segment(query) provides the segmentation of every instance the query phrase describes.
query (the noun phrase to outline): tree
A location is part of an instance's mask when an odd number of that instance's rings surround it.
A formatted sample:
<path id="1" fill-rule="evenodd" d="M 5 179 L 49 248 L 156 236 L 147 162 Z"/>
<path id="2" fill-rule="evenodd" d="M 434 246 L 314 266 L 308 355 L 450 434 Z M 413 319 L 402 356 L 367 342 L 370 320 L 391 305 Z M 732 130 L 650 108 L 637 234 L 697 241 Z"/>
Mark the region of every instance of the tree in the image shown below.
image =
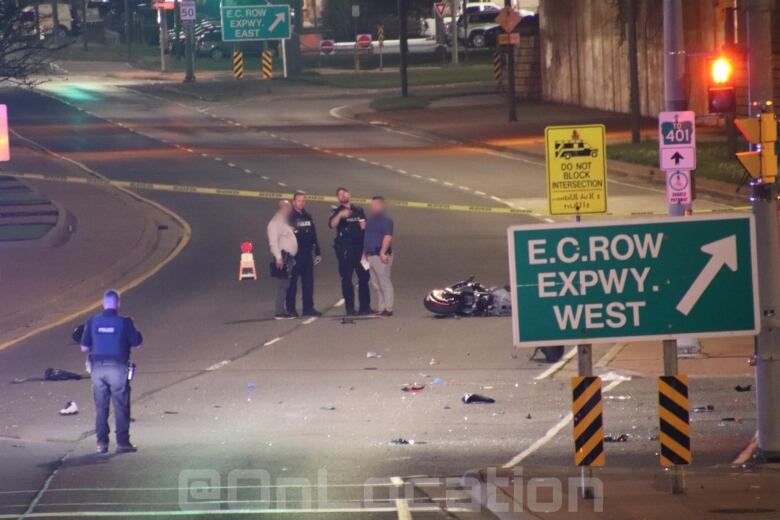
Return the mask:
<path id="1" fill-rule="evenodd" d="M 53 51 L 60 47 L 50 45 L 45 41 L 37 36 L 36 19 L 33 12 L 24 12 L 16 0 L 0 0 L 0 84 L 8 82 L 27 85 L 35 83 L 30 77 L 44 67 L 50 58 Z"/>

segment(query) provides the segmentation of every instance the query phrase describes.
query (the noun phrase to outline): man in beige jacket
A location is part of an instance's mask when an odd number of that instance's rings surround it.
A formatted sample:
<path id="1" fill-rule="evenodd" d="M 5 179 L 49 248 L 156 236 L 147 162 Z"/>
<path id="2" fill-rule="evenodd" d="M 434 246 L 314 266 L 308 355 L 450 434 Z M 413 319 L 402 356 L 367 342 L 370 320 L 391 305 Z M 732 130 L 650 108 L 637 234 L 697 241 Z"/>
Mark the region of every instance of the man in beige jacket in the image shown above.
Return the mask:
<path id="1" fill-rule="evenodd" d="M 277 283 L 275 301 L 275 319 L 279 320 L 295 318 L 287 312 L 286 303 L 287 292 L 290 284 L 290 275 L 293 265 L 294 257 L 297 253 L 298 245 L 293 229 L 288 223 L 292 208 L 290 202 L 286 200 L 279 200 L 277 206 L 277 211 L 268 224 L 267 231 L 269 246 L 276 267 L 274 275 Z"/>

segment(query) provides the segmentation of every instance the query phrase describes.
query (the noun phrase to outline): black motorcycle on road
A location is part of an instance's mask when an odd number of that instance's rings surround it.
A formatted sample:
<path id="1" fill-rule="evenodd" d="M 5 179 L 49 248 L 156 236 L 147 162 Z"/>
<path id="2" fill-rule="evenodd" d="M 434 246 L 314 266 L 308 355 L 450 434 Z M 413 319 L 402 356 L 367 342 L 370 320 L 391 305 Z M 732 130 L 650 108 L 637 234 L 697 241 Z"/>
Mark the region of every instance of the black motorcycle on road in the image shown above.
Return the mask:
<path id="1" fill-rule="evenodd" d="M 466 280 L 441 288 L 431 290 L 424 299 L 424 305 L 426 309 L 441 318 L 457 316 L 464 317 L 499 316 L 511 316 L 511 295 L 509 287 L 497 288 L 488 288 L 479 283 L 474 281 L 474 275 Z M 533 353 L 541 352 L 549 363 L 557 362 L 564 354 L 564 346 L 554 346 L 550 347 L 540 347 Z"/>

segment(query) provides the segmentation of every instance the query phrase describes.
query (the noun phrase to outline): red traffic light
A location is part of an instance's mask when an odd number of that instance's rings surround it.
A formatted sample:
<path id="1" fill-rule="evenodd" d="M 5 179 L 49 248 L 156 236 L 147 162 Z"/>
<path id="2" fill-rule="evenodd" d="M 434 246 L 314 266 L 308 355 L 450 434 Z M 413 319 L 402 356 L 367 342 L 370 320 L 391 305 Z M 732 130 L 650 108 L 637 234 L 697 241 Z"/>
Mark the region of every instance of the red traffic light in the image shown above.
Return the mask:
<path id="1" fill-rule="evenodd" d="M 731 82 L 733 70 L 733 66 L 729 58 L 721 56 L 711 62 L 710 69 L 711 82 L 716 85 L 723 85 Z"/>

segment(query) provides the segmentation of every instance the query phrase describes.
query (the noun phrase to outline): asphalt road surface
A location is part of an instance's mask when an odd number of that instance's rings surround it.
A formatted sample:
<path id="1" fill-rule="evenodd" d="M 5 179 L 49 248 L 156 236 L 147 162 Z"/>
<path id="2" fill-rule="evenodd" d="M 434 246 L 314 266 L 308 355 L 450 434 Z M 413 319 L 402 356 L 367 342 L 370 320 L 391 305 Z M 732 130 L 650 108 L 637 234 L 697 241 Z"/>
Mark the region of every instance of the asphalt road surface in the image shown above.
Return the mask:
<path id="1" fill-rule="evenodd" d="M 145 333 L 146 343 L 133 357 L 139 366 L 133 388 L 132 441 L 140 447 L 138 454 L 95 456 L 89 381 L 9 384 L 14 378 L 39 376 L 48 366 L 81 372 L 84 358 L 69 337 L 75 322 L 35 336 L 0 353 L 0 518 L 177 516 L 184 517 L 247 515 L 317 518 L 490 518 L 489 513 L 470 511 L 468 489 L 459 489 L 460 477 L 470 469 L 516 463 L 570 467 L 572 459 L 569 425 L 556 435 L 545 437 L 569 412 L 569 381 L 560 374 L 542 378 L 550 367 L 511 347 L 511 322 L 505 318 L 435 320 L 421 305 L 426 291 L 472 275 L 487 285 L 508 284 L 506 227 L 539 220 L 529 217 L 397 208 L 394 277 L 397 294 L 396 316 L 390 319 L 361 319 L 345 324 L 330 229 L 325 224 L 330 205 L 310 201 L 326 260 L 316 268 L 316 306 L 326 314 L 317 320 L 273 321 L 273 284 L 266 275 L 265 226 L 275 210 L 273 200 L 144 191 L 144 195 L 180 214 L 192 226 L 192 242 L 166 269 L 124 297 L 123 308 Z M 458 146 L 346 120 L 333 110 L 355 101 L 354 96 L 329 90 L 301 89 L 268 97 L 264 102 L 211 104 L 175 96 L 148 85 L 122 86 L 95 79 L 48 84 L 44 94 L 18 90 L 4 93 L 3 101 L 13 107 L 10 123 L 20 134 L 86 165 L 111 179 L 288 192 L 295 189 L 330 195 L 342 184 L 362 198 L 380 193 L 390 199 L 495 206 L 507 200 L 535 202 L 544 197 L 544 172 L 539 161 Z M 631 401 L 607 401 L 608 431 L 633 433 L 634 442 L 607 446 L 611 465 L 657 467 L 655 392 L 653 379 L 618 382 L 611 393 L 629 395 Z M 705 422 L 698 424 L 697 465 L 727 464 L 751 437 L 752 422 L 723 429 Z M 651 188 L 613 183 L 609 189 L 617 204 L 663 208 L 663 195 Z M 255 241 L 260 281 L 236 281 L 241 241 Z M 731 398 L 723 381 L 703 379 L 692 384 L 719 405 Z M 469 391 L 495 397 L 494 405 L 464 405 L 459 397 Z M 81 404 L 81 414 L 62 418 L 56 413 L 68 399 Z M 401 392 L 402 385 L 416 381 L 427 385 L 418 395 Z M 596 359 L 608 352 L 606 345 L 595 350 Z M 411 444 L 390 444 L 399 437 Z"/>

